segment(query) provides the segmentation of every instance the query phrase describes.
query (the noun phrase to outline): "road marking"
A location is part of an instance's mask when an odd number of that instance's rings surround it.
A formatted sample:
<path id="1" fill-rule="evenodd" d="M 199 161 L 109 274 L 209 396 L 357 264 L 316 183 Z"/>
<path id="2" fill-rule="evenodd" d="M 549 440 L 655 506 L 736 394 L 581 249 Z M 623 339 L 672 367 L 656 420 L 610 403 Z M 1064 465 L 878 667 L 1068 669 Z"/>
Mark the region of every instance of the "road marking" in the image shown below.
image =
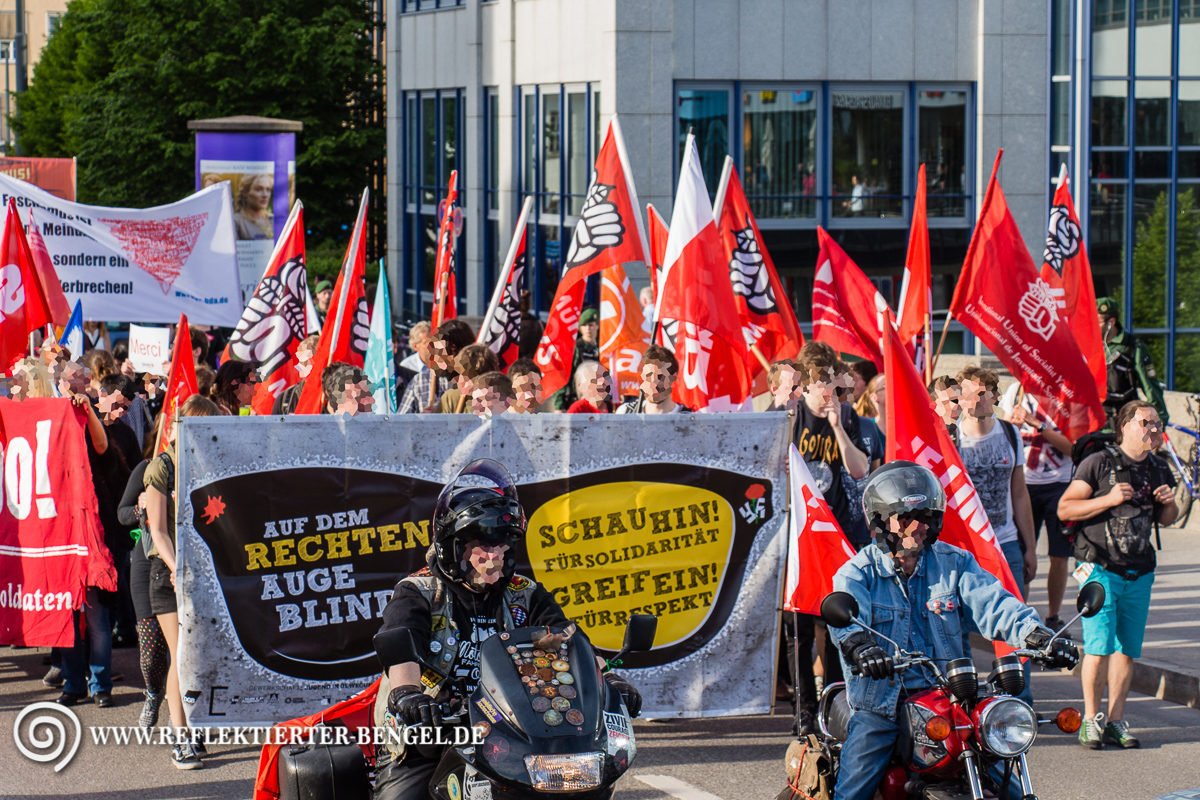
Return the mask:
<path id="1" fill-rule="evenodd" d="M 722 798 L 698 788 L 686 782 L 670 776 L 649 774 L 634 774 L 634 778 L 662 792 L 680 800 L 722 800 Z"/>

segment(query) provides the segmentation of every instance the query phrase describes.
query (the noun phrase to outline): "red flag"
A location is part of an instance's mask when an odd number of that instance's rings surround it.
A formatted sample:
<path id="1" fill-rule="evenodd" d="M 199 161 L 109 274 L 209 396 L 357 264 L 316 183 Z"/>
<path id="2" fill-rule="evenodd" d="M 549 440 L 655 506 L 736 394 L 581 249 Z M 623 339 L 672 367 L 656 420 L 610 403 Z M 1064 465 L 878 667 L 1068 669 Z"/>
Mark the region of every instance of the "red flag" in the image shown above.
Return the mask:
<path id="1" fill-rule="evenodd" d="M 82 607 L 87 585 L 115 592 L 117 574 L 99 521 L 97 502 L 84 439 L 87 415 L 62 398 L 34 398 L 21 402 L 0 398 L 0 443 L 7 455 L 8 502 L 0 504 L 0 645 L 71 647 L 75 639 L 72 612 Z"/>
<path id="2" fill-rule="evenodd" d="M 1103 426 L 1106 418 L 1094 381 L 1073 334 L 1061 315 L 1052 287 L 1040 276 L 1009 211 L 997 178 L 1001 152 L 998 156 L 950 309 L 951 313 L 973 332 L 997 356 L 1070 440 Z"/>
<path id="3" fill-rule="evenodd" d="M 813 300 L 814 339 L 830 344 L 835 350 L 870 359 L 881 369 L 883 365 L 880 343 L 880 314 L 884 316 L 884 328 L 895 326 L 894 314 L 873 284 L 825 230 L 819 226 L 817 230 L 820 248 L 814 285 Z"/>
<path id="4" fill-rule="evenodd" d="M 569 381 L 586 278 L 612 265 L 633 262 L 650 263 L 642 222 L 637 212 L 638 200 L 627 164 L 618 120 L 614 114 L 596 161 L 592 181 L 570 244 L 562 278 L 558 284 L 547 324 L 535 358 L 542 372 L 543 389 L 547 396 L 559 390 Z"/>
<path id="5" fill-rule="evenodd" d="M 659 283 L 662 273 L 669 230 L 667 225 L 652 204 L 647 204 L 648 230 L 648 244 L 653 267 L 648 270 L 652 290 L 656 303 L 659 291 Z"/>
<path id="6" fill-rule="evenodd" d="M 36 223 L 31 208 L 28 234 L 30 249 L 40 286 L 50 309 L 51 321 L 57 326 L 65 326 L 69 320 L 71 307 L 64 295 L 61 282 L 58 277 L 50 255 Z"/>
<path id="7" fill-rule="evenodd" d="M 731 159 L 727 158 L 726 163 L 729 174 L 717 225 L 727 261 L 736 304 L 747 346 L 756 346 L 768 363 L 796 356 L 805 341 L 797 319 L 766 247 Z M 760 371 L 761 365 L 756 358 L 752 372 Z"/>
<path id="8" fill-rule="evenodd" d="M 747 350 L 729 276 L 693 136 L 687 138 L 671 223 L 656 311 L 664 341 L 672 342 L 680 370 L 674 391 L 675 401 L 697 410 L 721 411 L 742 409 L 748 400 L 752 382 L 749 371 Z"/>
<path id="9" fill-rule="evenodd" d="M 931 260 L 926 209 L 926 192 L 925 165 L 921 164 L 918 172 L 917 189 L 910 232 L 902 289 L 898 330 L 901 341 L 907 343 L 924 332 L 926 320 L 931 309 Z"/>
<path id="10" fill-rule="evenodd" d="M 612 265 L 602 273 L 600 289 L 600 319 L 599 342 L 601 361 L 610 371 L 619 396 L 636 395 L 640 389 L 642 357 L 650 343 L 650 336 L 645 327 L 643 313 L 637 296 L 633 291 L 623 268 L 619 265 Z"/>
<path id="11" fill-rule="evenodd" d="M 3 265 L 0 269 L 0 369 L 8 369 L 16 361 L 24 356 L 28 349 L 28 334 L 51 322 L 52 314 L 46 297 L 41 288 L 41 284 L 28 243 L 13 200 L 10 196 L 3 236 Z"/>
<path id="12" fill-rule="evenodd" d="M 854 556 L 854 550 L 844 535 L 833 514 L 815 483 L 807 466 L 794 444 L 789 447 L 791 512 L 784 596 L 784 610 L 819 616 L 820 603 L 833 588 L 833 576 L 844 563 Z"/>
<path id="13" fill-rule="evenodd" d="M 453 170 L 450 176 L 447 195 L 438 208 L 441 216 L 434 280 L 434 296 L 431 326 L 435 332 L 442 322 L 456 317 L 456 264 L 457 238 L 461 229 L 461 212 L 456 204 L 457 196 L 457 170 Z"/>
<path id="14" fill-rule="evenodd" d="M 1064 164 L 1050 213 L 1047 239 L 1040 273 L 1056 300 L 1061 315 L 1065 317 L 1096 384 L 1099 400 L 1104 401 L 1107 391 L 1107 364 L 1097 309 L 1096 296 L 1088 257 L 1079 222 L 1070 193 L 1067 172 Z"/>
<path id="15" fill-rule="evenodd" d="M 164 388 L 164 403 L 162 413 L 166 416 L 155 452 L 160 453 L 166 449 L 170 427 L 175 421 L 179 407 L 193 395 L 199 392 L 187 315 L 181 313 L 176 332 L 167 384 Z"/>
<path id="16" fill-rule="evenodd" d="M 513 237 L 501 276 L 477 337 L 477 343 L 484 344 L 497 354 L 502 364 L 510 365 L 518 358 L 520 339 L 521 305 L 521 294 L 526 263 L 526 221 L 532 208 L 533 199 L 527 196 L 517 222 Z"/>
<path id="17" fill-rule="evenodd" d="M 947 506 L 940 539 L 973 553 L 982 567 L 997 577 L 1008 591 L 1020 598 L 1022 594 L 1007 565 L 981 501 L 964 467 L 960 456 L 944 424 L 936 414 L 927 390 L 911 359 L 894 331 L 890 329 L 884 333 L 884 354 L 886 381 L 886 461 L 908 460 L 930 468 L 945 489 Z"/>
<path id="18" fill-rule="evenodd" d="M 368 192 L 364 190 L 358 215 L 341 269 L 334 287 L 331 302 L 312 362 L 310 376 L 316 379 L 305 380 L 294 414 L 319 414 L 325 403 L 320 377 L 326 367 L 335 362 L 342 362 L 362 367 L 364 363 L 370 319 L 365 287 L 365 228 Z"/>
<path id="19" fill-rule="evenodd" d="M 251 403 L 254 413 L 261 415 L 271 414 L 275 400 L 284 390 L 298 381 L 296 351 L 307 330 L 306 312 L 307 282 L 302 204 L 296 201 L 262 277 L 222 355 L 222 361 L 229 359 L 257 362 L 260 380 Z"/>

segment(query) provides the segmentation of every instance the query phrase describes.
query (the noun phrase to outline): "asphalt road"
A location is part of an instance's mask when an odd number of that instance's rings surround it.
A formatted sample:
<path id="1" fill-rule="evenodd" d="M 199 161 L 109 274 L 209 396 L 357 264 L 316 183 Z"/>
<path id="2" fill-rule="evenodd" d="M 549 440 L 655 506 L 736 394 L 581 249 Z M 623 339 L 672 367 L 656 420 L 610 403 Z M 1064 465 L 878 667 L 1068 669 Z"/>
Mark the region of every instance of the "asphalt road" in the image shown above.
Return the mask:
<path id="1" fill-rule="evenodd" d="M 84 740 L 72 761 L 58 774 L 50 764 L 32 763 L 18 752 L 11 736 L 18 713 L 30 703 L 52 699 L 56 693 L 41 687 L 43 650 L 0 650 L 0 798 L 55 797 L 83 800 L 153 800 L 160 798 L 249 798 L 259 751 L 253 747 L 213 747 L 203 770 L 182 772 L 172 768 L 166 747 L 140 745 L 94 745 L 88 737 L 88 725 L 135 725 L 140 706 L 135 650 L 116 650 L 116 669 L 126 677 L 116 685 L 117 707 L 102 710 L 90 704 L 74 707 L 84 728 Z M 623 800 L 731 800 L 773 797 L 783 785 L 782 759 L 787 742 L 788 717 L 757 716 L 712 720 L 641 721 L 636 728 L 639 751 L 631 773 L 619 786 L 617 796 Z M 1042 732 L 1030 755 L 1035 789 L 1042 800 L 1148 799 L 1184 790 L 1200 790 L 1200 711 L 1133 694 L 1126 713 L 1144 744 L 1138 751 L 1085 751 L 1074 739 L 1051 728 Z M 1044 716 L 1069 703 L 1081 707 L 1079 684 L 1075 677 L 1035 673 L 1037 704 Z"/>

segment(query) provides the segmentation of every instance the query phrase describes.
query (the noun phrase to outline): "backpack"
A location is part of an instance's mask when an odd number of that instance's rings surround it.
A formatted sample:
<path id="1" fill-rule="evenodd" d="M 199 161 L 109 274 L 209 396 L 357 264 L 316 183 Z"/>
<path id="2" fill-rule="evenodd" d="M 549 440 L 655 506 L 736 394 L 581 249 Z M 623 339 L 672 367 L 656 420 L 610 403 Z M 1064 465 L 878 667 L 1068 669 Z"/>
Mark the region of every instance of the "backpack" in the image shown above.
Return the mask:
<path id="1" fill-rule="evenodd" d="M 788 786 L 777 796 L 777 800 L 832 800 L 835 780 L 832 767 L 833 760 L 828 748 L 818 736 L 811 734 L 805 738 L 793 741 L 789 746 L 785 758 L 785 764 Z"/>
<path id="2" fill-rule="evenodd" d="M 1137 538 L 1127 524 L 1122 525 L 1122 520 L 1110 519 L 1106 526 L 1106 541 L 1107 549 L 1103 550 L 1085 536 L 1078 535 L 1085 524 L 1091 520 L 1069 521 L 1064 523 L 1064 531 L 1073 548 L 1073 553 L 1078 560 L 1095 563 L 1107 569 L 1111 563 L 1114 551 L 1119 555 L 1125 547 L 1124 543 Z M 1131 471 L 1123 465 L 1113 432 L 1093 432 L 1082 437 L 1072 446 L 1072 478 L 1084 459 L 1097 452 L 1107 452 L 1111 460 L 1110 479 L 1115 483 L 1129 483 L 1132 479 Z M 1152 517 L 1156 550 L 1162 550 L 1161 534 L 1158 521 Z"/>

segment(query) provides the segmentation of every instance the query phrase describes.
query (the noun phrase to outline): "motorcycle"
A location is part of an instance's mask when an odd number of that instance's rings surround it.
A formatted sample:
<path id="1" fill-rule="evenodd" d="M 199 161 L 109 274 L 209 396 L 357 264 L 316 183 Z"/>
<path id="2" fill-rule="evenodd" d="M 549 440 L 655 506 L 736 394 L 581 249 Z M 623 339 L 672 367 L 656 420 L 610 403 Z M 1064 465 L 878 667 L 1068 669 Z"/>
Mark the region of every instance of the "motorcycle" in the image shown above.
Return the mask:
<path id="1" fill-rule="evenodd" d="M 526 627 L 492 636 L 480 645 L 478 686 L 463 703 L 464 692 L 454 692 L 455 699 L 439 704 L 442 731 L 469 728 L 475 735 L 468 743 L 443 748 L 415 745 L 427 758 L 443 751 L 429 783 L 429 797 L 438 800 L 491 800 L 495 798 L 543 798 L 548 794 L 580 800 L 599 800 L 611 797 L 614 783 L 627 771 L 637 752 L 632 721 L 619 694 L 604 681 L 593 648 L 584 636 L 556 636 L 554 652 L 544 649 L 549 634 L 565 633 L 544 627 Z M 413 662 L 424 665 L 426 651 L 417 646 L 410 629 L 393 629 L 376 635 L 374 642 L 382 664 Z M 604 672 L 619 664 L 626 653 L 650 650 L 658 621 L 653 615 L 630 615 L 622 650 L 605 664 Z"/>
<path id="2" fill-rule="evenodd" d="M 1020 649 L 996 659 L 986 680 L 981 683 L 972 658 L 953 659 L 944 666 L 923 653 L 908 651 L 857 619 L 859 607 L 851 594 L 834 591 L 823 600 L 820 613 L 827 626 L 841 629 L 855 623 L 892 646 L 896 673 L 923 667 L 934 677 L 935 686 L 903 698 L 897 713 L 900 731 L 893 759 L 879 788 L 883 800 L 984 800 L 984 782 L 991 773 L 1004 776 L 993 790 L 1004 799 L 1011 776 L 1015 775 L 1021 788 L 1021 797 L 1010 800 L 1035 800 L 1025 753 L 1034 745 L 1039 726 L 1053 721 L 1062 732 L 1077 733 L 1083 720 L 1077 708 L 1065 707 L 1052 720 L 1039 718 L 1029 705 L 1016 697 L 1024 688 L 1023 657 L 1043 664 L 1049 653 L 1050 642 L 1042 650 Z M 824 786 L 834 785 L 852 712 L 843 681 L 825 687 L 818 702 L 817 723 L 820 733 L 790 747 L 787 762 L 789 787 L 779 794 L 776 800 L 792 800 L 808 796 L 819 778 Z M 1078 613 L 1049 640 L 1058 639 L 1078 618 L 1096 615 L 1104 604 L 1104 586 L 1091 582 L 1083 587 L 1076 602 Z"/>

